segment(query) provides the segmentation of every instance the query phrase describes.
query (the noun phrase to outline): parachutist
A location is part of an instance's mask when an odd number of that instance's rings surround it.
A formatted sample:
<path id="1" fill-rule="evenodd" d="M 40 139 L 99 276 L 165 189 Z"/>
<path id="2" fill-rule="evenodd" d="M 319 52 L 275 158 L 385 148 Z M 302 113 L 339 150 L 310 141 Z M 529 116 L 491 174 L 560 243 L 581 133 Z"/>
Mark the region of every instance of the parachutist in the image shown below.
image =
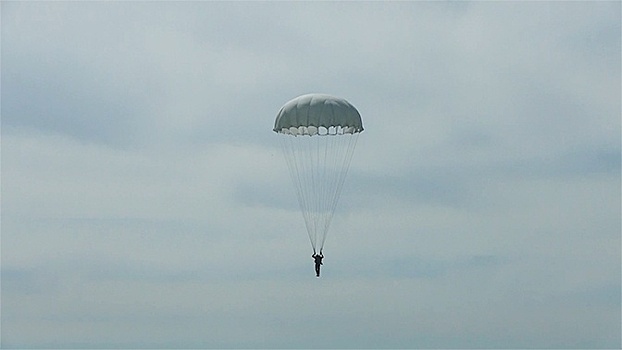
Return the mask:
<path id="1" fill-rule="evenodd" d="M 320 275 L 320 265 L 322 265 L 322 260 L 324 257 L 321 251 L 320 254 L 316 254 L 314 251 L 314 254 L 312 255 L 312 259 L 313 257 L 315 261 L 315 265 L 316 277 L 319 277 Z"/>

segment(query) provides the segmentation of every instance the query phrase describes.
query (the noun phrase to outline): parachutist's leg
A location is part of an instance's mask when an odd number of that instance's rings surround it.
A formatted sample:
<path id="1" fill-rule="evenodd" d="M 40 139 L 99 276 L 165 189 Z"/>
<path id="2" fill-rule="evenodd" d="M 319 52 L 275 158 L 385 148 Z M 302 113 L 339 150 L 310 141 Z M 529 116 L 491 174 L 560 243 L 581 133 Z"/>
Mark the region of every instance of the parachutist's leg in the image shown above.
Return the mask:
<path id="1" fill-rule="evenodd" d="M 315 265 L 316 276 L 319 277 L 320 275 L 320 265 L 318 264 Z"/>

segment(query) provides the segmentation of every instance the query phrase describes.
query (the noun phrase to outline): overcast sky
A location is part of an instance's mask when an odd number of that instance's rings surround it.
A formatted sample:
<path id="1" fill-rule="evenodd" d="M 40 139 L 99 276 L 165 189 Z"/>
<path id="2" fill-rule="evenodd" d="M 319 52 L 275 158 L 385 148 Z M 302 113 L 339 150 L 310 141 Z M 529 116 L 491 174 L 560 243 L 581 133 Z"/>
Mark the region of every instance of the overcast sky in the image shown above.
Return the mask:
<path id="1" fill-rule="evenodd" d="M 621 2 L 594 2 L 10 2 L 2 1 L 1 81 L 2 113 L 2 347 L 100 348 L 620 348 L 621 236 L 620 136 L 621 92 Z M 315 277 L 309 242 L 273 125 L 278 109 L 295 96 L 317 91 L 345 98 L 359 109 L 364 125 L 327 241 L 321 279 Z"/>

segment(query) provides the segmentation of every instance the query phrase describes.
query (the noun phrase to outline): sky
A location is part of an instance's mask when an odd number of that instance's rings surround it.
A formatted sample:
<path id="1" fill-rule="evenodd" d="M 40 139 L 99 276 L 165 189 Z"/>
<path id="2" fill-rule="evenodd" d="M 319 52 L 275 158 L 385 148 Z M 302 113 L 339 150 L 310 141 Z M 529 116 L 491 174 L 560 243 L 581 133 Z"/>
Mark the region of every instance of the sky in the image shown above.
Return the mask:
<path id="1" fill-rule="evenodd" d="M 1 2 L 1 201 L 1 346 L 12 348 L 621 348 L 621 2 L 580 2 L 18 2 Z M 311 249 L 273 123 L 279 108 L 293 97 L 314 92 L 345 98 L 360 111 L 364 125 L 326 242 L 321 278 L 315 278 Z"/>

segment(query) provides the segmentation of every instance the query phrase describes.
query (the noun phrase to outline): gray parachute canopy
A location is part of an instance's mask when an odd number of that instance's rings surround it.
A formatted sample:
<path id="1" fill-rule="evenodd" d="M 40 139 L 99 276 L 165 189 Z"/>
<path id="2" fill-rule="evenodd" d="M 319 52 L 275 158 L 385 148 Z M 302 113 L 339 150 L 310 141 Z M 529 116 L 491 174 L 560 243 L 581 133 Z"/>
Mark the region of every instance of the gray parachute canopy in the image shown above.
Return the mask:
<path id="1" fill-rule="evenodd" d="M 363 129 L 361 117 L 356 108 L 343 99 L 323 94 L 306 94 L 298 97 L 286 103 L 278 112 L 273 130 L 277 133 L 290 173 L 295 188 L 295 192 L 305 223 L 310 242 L 314 252 L 322 252 L 327 235 L 341 192 L 358 137 Z"/>
<path id="2" fill-rule="evenodd" d="M 324 94 L 306 94 L 293 99 L 286 103 L 280 110 L 275 121 L 274 131 L 278 133 L 287 134 L 295 136 L 300 135 L 321 135 L 354 134 L 363 131 L 362 121 L 359 112 L 348 102 L 344 99 Z"/>

